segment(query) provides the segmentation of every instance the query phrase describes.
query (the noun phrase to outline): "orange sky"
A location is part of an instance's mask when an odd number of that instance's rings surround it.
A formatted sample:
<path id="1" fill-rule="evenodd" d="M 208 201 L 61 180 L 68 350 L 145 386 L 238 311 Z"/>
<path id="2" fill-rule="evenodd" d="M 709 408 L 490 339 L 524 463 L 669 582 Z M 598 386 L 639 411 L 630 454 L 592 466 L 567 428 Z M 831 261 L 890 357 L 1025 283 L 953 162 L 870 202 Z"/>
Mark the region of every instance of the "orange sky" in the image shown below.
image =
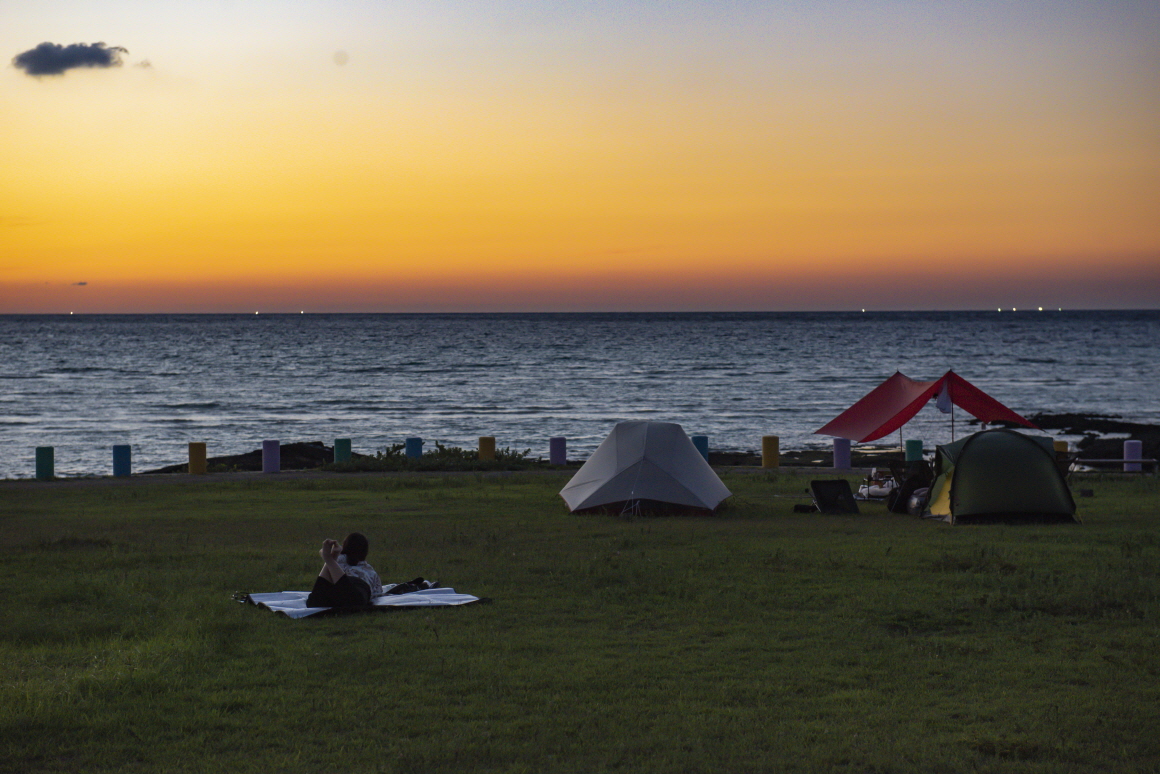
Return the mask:
<path id="1" fill-rule="evenodd" d="M 184 3 L 67 2 L 69 13 L 19 1 L 0 34 L 8 58 L 39 44 L 101 40 L 128 49 L 122 65 L 33 77 L 13 65 L 0 72 L 0 312 L 425 311 L 1068 307 L 1156 307 L 1160 275 L 1160 9 L 1145 3 L 1114 3 L 1100 10 L 980 3 L 971 14 L 948 2 L 906 12 L 886 3 L 822 4 L 808 11 L 772 10 L 760 3 L 593 4 L 553 12 L 527 2 L 388 4 L 370 2 L 209 4 L 210 11 L 192 15 Z"/>

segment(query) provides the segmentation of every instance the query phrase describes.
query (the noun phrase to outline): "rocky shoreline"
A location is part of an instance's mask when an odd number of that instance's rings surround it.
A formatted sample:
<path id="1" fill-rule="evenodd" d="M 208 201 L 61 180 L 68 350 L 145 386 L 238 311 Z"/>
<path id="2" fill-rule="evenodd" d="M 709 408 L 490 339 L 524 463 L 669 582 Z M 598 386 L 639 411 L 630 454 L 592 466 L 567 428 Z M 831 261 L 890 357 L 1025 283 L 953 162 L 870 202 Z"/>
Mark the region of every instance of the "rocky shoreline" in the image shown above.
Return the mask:
<path id="1" fill-rule="evenodd" d="M 1123 440 L 1138 440 L 1142 442 L 1144 458 L 1157 459 L 1160 452 L 1160 426 L 1125 421 L 1118 417 L 1108 415 L 1065 413 L 1061 414 L 1035 414 L 1028 419 L 1045 431 L 1056 431 L 1063 435 L 1082 436 L 1075 444 L 1080 459 L 1114 459 L 1123 458 Z M 1105 436 L 1113 434 L 1120 437 L 1110 438 Z"/>
<path id="2" fill-rule="evenodd" d="M 280 446 L 280 467 L 284 470 L 308 470 L 320 468 L 334 462 L 334 450 L 320 441 L 288 443 Z M 263 454 L 261 449 L 241 454 L 207 458 L 207 472 L 259 471 L 263 470 Z M 145 474 L 162 474 L 185 473 L 188 469 L 188 464 L 183 463 L 141 472 Z M 368 456 L 352 452 L 352 458 L 356 459 Z"/>
<path id="3" fill-rule="evenodd" d="M 1081 438 L 1075 444 L 1079 459 L 1120 459 L 1123 454 L 1123 441 L 1127 439 L 1140 440 L 1143 446 L 1143 458 L 1156 459 L 1160 453 L 1160 427 L 1127 421 L 1115 416 L 1077 413 L 1048 414 L 1040 413 L 1028 418 L 1042 430 Z M 333 463 L 333 449 L 320 441 L 291 443 L 280 446 L 280 464 L 282 470 L 308 470 L 317 469 Z M 262 451 L 258 449 L 242 454 L 213 457 L 206 460 L 209 472 L 262 471 Z M 780 456 L 782 464 L 788 467 L 829 467 L 833 462 L 829 449 L 783 451 Z M 753 451 L 710 451 L 709 461 L 713 466 L 761 466 L 761 453 Z M 855 467 L 883 466 L 898 458 L 898 449 L 856 447 L 852 453 Z M 146 471 L 145 474 L 183 473 L 189 468 L 183 463 Z M 372 456 L 352 452 L 352 460 L 367 459 Z M 569 467 L 579 466 L 578 461 Z"/>

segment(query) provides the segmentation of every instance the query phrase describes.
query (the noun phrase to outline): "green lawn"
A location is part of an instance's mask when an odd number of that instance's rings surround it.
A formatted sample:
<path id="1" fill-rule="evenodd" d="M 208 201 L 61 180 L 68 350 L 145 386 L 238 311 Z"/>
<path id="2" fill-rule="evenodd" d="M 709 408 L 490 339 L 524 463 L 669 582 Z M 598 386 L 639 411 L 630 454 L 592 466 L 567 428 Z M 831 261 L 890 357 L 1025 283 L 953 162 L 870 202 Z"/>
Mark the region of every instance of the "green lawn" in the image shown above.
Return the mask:
<path id="1" fill-rule="evenodd" d="M 1154 478 L 1084 478 L 1095 497 L 1079 499 L 1083 526 L 945 526 L 865 506 L 858 518 L 793 514 L 811 475 L 724 474 L 735 495 L 716 517 L 571 516 L 557 495 L 569 473 L 518 473 L 503 475 L 340 475 L 311 479 L 247 476 L 196 482 L 0 482 L 0 567 L 7 589 L 0 629 L 0 771 L 697 772 L 1160 771 L 1160 481 Z M 387 582 L 421 575 L 493 601 L 486 605 L 292 621 L 231 600 L 233 592 L 308 589 L 319 567 L 318 544 L 358 528 L 370 537 L 372 562 Z"/>

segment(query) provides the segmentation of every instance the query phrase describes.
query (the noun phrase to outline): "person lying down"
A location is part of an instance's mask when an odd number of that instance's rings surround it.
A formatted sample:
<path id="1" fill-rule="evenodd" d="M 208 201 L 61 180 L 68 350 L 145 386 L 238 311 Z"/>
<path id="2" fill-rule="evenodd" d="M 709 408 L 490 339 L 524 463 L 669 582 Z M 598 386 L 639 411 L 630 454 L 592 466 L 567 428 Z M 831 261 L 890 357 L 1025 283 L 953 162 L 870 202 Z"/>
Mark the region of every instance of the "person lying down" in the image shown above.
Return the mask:
<path id="1" fill-rule="evenodd" d="M 370 605 L 373 599 L 386 595 L 397 595 L 425 589 L 438 588 L 440 584 L 419 577 L 407 582 L 384 587 L 378 574 L 366 560 L 369 549 L 369 542 L 363 533 L 353 532 L 341 543 L 332 539 L 325 540 L 319 553 L 323 561 L 323 566 L 307 599 L 307 607 L 356 607 Z"/>

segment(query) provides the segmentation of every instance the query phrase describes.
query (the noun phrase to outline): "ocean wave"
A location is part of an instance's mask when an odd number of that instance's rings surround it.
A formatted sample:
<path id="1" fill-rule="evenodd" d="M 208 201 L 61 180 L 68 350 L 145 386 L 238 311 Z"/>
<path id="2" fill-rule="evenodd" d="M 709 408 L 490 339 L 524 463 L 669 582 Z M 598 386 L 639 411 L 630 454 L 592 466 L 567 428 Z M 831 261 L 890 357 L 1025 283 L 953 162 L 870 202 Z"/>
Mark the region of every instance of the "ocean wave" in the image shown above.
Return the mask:
<path id="1" fill-rule="evenodd" d="M 168 457 L 191 439 L 248 452 L 260 438 L 304 439 L 361 438 L 384 444 L 412 434 L 469 445 L 486 433 L 504 444 L 546 454 L 548 437 L 563 434 L 577 455 L 599 444 L 620 418 L 678 421 L 690 432 L 708 435 L 714 448 L 757 449 L 762 434 L 780 435 L 783 448 L 826 448 L 832 440 L 811 434 L 898 369 L 915 378 L 934 378 L 950 367 L 1020 413 L 1061 410 L 1113 413 L 1137 422 L 1156 417 L 1160 398 L 1160 364 L 1144 356 L 1154 349 L 1160 313 L 1120 315 L 1087 313 L 1032 321 L 967 313 L 908 313 L 870 316 L 757 314 L 384 316 L 270 317 L 255 327 L 252 316 L 201 318 L 135 318 L 132 342 L 100 334 L 101 325 L 69 320 L 67 341 L 49 357 L 22 349 L 8 358 L 0 408 L 11 459 L 0 458 L 0 477 L 23 469 L 34 445 L 59 445 L 72 468 L 106 472 L 110 445 L 131 437 L 135 458 Z M 906 436 L 944 443 L 951 433 L 944 416 L 926 408 L 905 427 Z M 899 324 L 922 331 L 937 347 L 898 336 Z M 11 340 L 22 323 L 0 315 L 0 340 Z"/>

